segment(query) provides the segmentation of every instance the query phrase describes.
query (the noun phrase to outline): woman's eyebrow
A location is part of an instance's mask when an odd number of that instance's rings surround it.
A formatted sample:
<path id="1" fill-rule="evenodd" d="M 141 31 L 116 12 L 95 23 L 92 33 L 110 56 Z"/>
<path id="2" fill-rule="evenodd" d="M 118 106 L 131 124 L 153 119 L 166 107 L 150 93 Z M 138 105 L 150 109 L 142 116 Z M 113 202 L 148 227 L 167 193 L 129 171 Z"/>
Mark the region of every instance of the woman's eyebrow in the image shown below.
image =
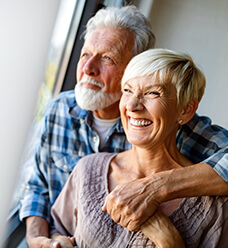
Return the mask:
<path id="1" fill-rule="evenodd" d="M 157 84 L 152 84 L 145 87 L 145 90 L 148 90 L 152 88 L 156 87 L 163 88 L 161 89 L 166 90 L 167 89 L 166 84 L 162 83 L 155 83 Z M 133 87 L 127 82 L 123 85 L 125 86 L 126 85 L 130 88 L 132 89 Z"/>

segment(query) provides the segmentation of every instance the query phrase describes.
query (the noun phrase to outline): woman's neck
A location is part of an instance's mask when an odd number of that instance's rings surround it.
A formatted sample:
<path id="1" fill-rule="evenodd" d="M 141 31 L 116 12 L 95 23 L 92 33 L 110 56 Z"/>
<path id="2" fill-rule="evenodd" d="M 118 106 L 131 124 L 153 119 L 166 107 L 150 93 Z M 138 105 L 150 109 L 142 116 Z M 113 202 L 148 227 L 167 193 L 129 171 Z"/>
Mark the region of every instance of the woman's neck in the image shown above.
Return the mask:
<path id="1" fill-rule="evenodd" d="M 172 169 L 174 169 L 186 166 L 191 165 L 192 163 L 180 153 L 176 146 L 177 145 L 168 147 L 164 145 L 164 146 L 161 147 L 157 149 L 153 148 L 142 148 L 133 146 L 131 150 L 129 150 L 127 156 L 131 161 L 128 162 L 130 168 L 129 169 L 133 170 L 138 173 L 141 177 L 145 177 L 155 173 Z"/>
<path id="2" fill-rule="evenodd" d="M 126 151 L 118 154 L 112 161 L 110 165 L 109 176 L 109 189 L 113 190 L 117 185 L 138 179 L 151 176 L 156 173 L 168 170 L 179 168 L 183 166 L 187 166 L 193 163 L 183 156 L 176 147 L 176 143 L 170 142 L 170 145 L 164 145 L 149 147 L 137 147 L 133 145 L 131 150 Z"/>

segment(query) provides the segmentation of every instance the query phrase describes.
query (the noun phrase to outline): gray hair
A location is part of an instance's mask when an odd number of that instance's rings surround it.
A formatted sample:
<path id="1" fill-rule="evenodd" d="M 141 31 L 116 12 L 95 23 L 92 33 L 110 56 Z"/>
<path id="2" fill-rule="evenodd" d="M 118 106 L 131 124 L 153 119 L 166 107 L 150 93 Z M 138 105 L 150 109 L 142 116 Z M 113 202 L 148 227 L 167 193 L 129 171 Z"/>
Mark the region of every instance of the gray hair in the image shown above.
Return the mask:
<path id="1" fill-rule="evenodd" d="M 118 8 L 116 7 L 108 7 L 104 9 L 100 9 L 88 22 L 84 34 L 83 34 L 85 38 L 92 32 L 97 28 L 108 27 L 120 28 L 129 30 L 135 34 L 135 43 L 133 51 L 133 55 L 136 55 L 150 48 L 153 48 L 155 43 L 155 37 L 152 31 L 151 26 L 147 18 L 134 6 L 130 5 L 131 6 L 126 6 Z"/>
<path id="2" fill-rule="evenodd" d="M 152 75 L 157 76 L 161 83 L 171 82 L 175 86 L 177 95 L 177 103 L 178 107 L 184 107 L 191 99 L 196 98 L 199 103 L 204 93 L 206 84 L 206 80 L 204 75 L 201 71 L 195 64 L 190 56 L 184 53 L 170 50 L 166 49 L 150 49 L 136 56 L 130 61 L 125 70 L 124 74 L 122 78 L 122 89 L 126 82 L 136 77 L 140 77 Z"/>

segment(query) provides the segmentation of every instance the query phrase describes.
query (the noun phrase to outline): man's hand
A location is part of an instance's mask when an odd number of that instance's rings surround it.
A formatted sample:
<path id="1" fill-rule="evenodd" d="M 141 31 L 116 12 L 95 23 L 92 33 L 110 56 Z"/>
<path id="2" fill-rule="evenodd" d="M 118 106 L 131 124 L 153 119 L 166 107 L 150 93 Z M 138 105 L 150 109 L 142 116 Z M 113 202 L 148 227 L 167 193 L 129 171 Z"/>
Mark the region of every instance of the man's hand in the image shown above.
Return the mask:
<path id="1" fill-rule="evenodd" d="M 103 211 L 107 211 L 115 222 L 120 222 L 121 226 L 126 227 L 131 231 L 137 231 L 144 222 L 154 213 L 161 202 L 160 194 L 163 190 L 162 189 L 163 184 L 167 181 L 161 177 L 163 176 L 154 176 L 149 178 L 144 178 L 132 181 L 118 186 L 108 195 L 102 208 Z"/>
<path id="2" fill-rule="evenodd" d="M 156 247 L 161 248 L 184 248 L 185 246 L 183 241 L 182 238 L 177 230 L 166 215 L 164 215 L 160 209 L 158 209 L 153 216 L 146 221 L 140 228 L 143 233 L 152 241 L 156 244 Z"/>

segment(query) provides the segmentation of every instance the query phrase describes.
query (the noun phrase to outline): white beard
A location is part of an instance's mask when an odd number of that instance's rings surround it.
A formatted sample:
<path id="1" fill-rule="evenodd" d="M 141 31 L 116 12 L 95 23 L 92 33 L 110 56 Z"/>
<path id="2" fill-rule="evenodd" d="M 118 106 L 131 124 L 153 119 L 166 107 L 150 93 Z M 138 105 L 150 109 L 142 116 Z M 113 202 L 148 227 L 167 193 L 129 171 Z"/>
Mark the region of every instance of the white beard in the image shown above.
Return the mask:
<path id="1" fill-rule="evenodd" d="M 78 83 L 76 84 L 75 89 L 75 95 L 77 103 L 82 109 L 89 110 L 91 111 L 103 109 L 113 104 L 119 100 L 121 96 L 121 91 L 116 93 L 108 93 L 104 92 L 104 86 L 98 82 L 94 80 L 89 79 L 83 79 Z M 86 81 L 98 85 L 102 88 L 99 90 L 95 90 L 84 87 L 82 83 Z"/>

